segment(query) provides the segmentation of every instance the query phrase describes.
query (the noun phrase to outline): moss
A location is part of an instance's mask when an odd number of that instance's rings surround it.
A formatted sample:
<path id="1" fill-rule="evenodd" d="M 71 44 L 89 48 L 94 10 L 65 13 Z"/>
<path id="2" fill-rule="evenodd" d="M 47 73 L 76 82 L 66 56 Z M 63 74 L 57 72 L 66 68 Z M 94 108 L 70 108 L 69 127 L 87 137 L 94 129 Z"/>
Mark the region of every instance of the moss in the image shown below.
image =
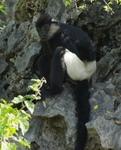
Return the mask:
<path id="1" fill-rule="evenodd" d="M 15 20 L 21 22 L 30 20 L 31 21 L 33 17 L 36 13 L 41 11 L 42 9 L 46 7 L 46 0 L 18 0 L 18 2 L 16 6 L 15 15 Z"/>

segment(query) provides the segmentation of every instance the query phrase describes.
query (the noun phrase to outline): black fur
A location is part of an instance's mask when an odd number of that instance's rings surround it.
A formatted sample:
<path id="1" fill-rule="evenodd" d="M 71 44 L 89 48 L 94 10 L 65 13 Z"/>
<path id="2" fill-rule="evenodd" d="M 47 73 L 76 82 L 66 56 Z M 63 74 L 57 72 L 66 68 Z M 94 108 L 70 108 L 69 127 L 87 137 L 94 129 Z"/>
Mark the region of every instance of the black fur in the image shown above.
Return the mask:
<path id="1" fill-rule="evenodd" d="M 66 81 L 67 75 L 66 66 L 64 60 L 64 56 L 66 49 L 74 53 L 83 61 L 94 61 L 95 59 L 95 54 L 92 48 L 92 43 L 89 37 L 85 32 L 78 28 L 66 24 L 55 22 L 57 21 L 51 21 L 51 19 L 50 15 L 43 11 L 41 15 L 38 19 L 36 23 L 36 28 L 41 39 L 42 49 L 42 54 L 39 58 L 37 62 L 38 66 L 38 68 L 33 68 L 36 69 L 38 73 L 39 71 L 39 76 L 43 76 L 46 78 L 47 82 L 50 87 L 50 93 L 52 94 L 56 94 L 60 93 L 63 89 L 62 84 Z M 74 83 L 73 88 L 75 99 L 77 103 L 76 108 L 76 115 L 78 119 L 77 128 L 77 135 L 75 147 L 75 150 L 83 150 L 87 140 L 87 129 L 85 125 L 89 120 L 90 112 L 89 96 L 90 97 L 89 91 L 88 78 L 87 80 L 79 81 L 75 81 L 77 82 L 76 86 Z M 48 91 L 46 94 L 48 95 Z"/>
<path id="2" fill-rule="evenodd" d="M 65 48 L 69 49 L 70 51 L 75 53 L 80 59 L 84 61 L 84 60 L 91 61 L 95 60 L 95 53 L 92 48 L 92 44 L 91 40 L 87 34 L 82 30 L 73 26 L 71 26 L 67 24 L 60 23 L 53 21 L 50 24 L 50 17 L 46 12 L 39 17 L 39 18 L 36 23 L 36 28 L 39 34 L 41 39 L 41 43 L 43 47 L 43 53 L 47 54 L 48 55 L 53 56 L 54 53 L 56 48 L 59 46 L 63 46 Z M 47 25 L 51 26 L 51 35 L 50 32 L 43 37 L 41 34 L 41 29 L 43 30 L 42 26 Z M 41 17 L 42 15 L 42 23 L 41 21 Z M 45 16 L 45 20 L 43 19 Z M 48 20 L 47 18 L 49 18 L 49 22 Z M 56 30 L 55 32 L 55 28 L 56 26 Z"/>
<path id="3" fill-rule="evenodd" d="M 76 102 L 76 115 L 78 119 L 77 126 L 77 132 L 76 145 L 75 150 L 83 150 L 85 146 L 87 139 L 87 129 L 85 125 L 89 120 L 90 114 L 90 108 L 89 99 L 90 95 L 89 90 L 88 80 L 82 80 L 84 81 L 80 81 L 76 84 L 78 85 L 75 85 L 73 89 L 74 89 L 74 94 Z"/>
<path id="4" fill-rule="evenodd" d="M 65 52 L 65 48 L 61 47 L 57 47 L 54 53 L 51 65 L 50 78 L 50 84 L 52 93 L 60 93 L 62 90 L 63 89 L 62 86 L 64 79 L 66 71 L 66 67 L 63 60 L 63 56 Z"/>

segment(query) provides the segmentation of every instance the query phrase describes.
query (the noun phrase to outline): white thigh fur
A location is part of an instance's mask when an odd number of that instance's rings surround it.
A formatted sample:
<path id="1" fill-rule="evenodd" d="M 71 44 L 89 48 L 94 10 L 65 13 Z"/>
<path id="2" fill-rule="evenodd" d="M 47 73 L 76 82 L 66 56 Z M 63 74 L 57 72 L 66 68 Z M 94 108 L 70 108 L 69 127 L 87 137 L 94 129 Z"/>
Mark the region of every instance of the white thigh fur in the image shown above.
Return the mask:
<path id="1" fill-rule="evenodd" d="M 78 80 L 80 81 L 86 79 L 90 79 L 94 72 L 95 72 L 96 68 L 96 63 L 95 59 L 94 61 L 87 62 L 87 61 L 84 62 L 80 60 L 78 56 L 74 53 L 70 52 L 67 48 L 66 51 L 64 55 L 64 61 L 66 65 L 67 69 L 67 73 L 72 80 Z"/>

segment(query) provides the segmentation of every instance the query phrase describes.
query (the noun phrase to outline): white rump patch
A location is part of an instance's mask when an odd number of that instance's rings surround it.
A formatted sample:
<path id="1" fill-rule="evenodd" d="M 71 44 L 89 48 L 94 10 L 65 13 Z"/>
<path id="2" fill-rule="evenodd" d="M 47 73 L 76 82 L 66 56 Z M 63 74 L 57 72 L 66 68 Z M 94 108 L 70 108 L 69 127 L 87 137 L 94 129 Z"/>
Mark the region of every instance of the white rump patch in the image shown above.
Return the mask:
<path id="1" fill-rule="evenodd" d="M 90 79 L 94 72 L 95 72 L 96 68 L 96 61 L 92 61 L 88 62 L 86 61 L 84 62 L 80 60 L 78 56 L 74 53 L 70 52 L 67 48 L 66 51 L 64 55 L 64 61 L 66 65 L 67 69 L 67 73 L 71 79 L 75 80 L 79 80 L 80 81 L 86 79 Z"/>

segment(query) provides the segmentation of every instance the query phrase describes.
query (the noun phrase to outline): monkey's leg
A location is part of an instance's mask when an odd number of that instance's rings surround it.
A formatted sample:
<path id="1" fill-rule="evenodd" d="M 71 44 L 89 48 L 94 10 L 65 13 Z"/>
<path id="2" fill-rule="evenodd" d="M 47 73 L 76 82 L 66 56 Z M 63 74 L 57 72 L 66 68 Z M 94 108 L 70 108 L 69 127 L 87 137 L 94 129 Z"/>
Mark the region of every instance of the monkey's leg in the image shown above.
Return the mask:
<path id="1" fill-rule="evenodd" d="M 57 94 L 61 92 L 63 90 L 62 85 L 62 84 L 64 80 L 66 68 L 64 60 L 64 56 L 65 52 L 66 49 L 63 47 L 60 46 L 56 48 L 52 61 L 50 75 L 50 80 L 51 90 L 52 94 Z"/>
<path id="2" fill-rule="evenodd" d="M 41 55 L 38 60 L 38 70 L 40 74 L 40 77 L 45 77 L 46 80 L 49 85 L 50 70 L 51 66 L 51 61 L 48 57 L 47 55 Z"/>

